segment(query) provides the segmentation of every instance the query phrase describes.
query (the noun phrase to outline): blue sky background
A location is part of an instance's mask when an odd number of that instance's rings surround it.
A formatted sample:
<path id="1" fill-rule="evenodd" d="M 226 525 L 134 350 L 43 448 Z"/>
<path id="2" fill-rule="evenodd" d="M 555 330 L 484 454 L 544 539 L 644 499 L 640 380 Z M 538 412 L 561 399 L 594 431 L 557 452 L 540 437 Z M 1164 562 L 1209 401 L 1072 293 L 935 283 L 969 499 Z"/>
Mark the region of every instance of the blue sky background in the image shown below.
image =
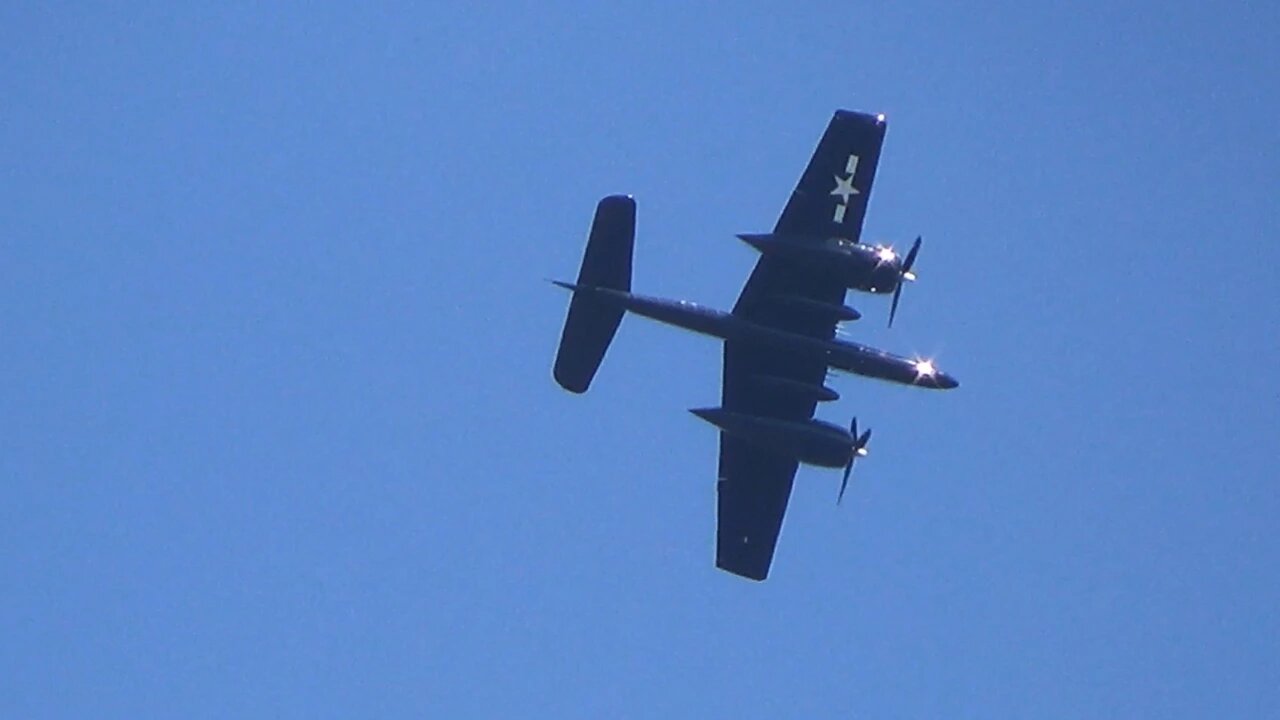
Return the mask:
<path id="1" fill-rule="evenodd" d="M 0 712 L 3 717 L 1264 717 L 1280 715 L 1280 481 L 1278 125 L 1279 9 L 1267 3 L 897 3 L 527 4 L 405 4 L 355 10 L 290 3 L 142 4 L 95 10 L 7 3 L 0 15 Z M 756 257 L 732 235 L 769 229 L 835 107 L 887 112 L 890 126 L 864 237 L 904 245 L 920 232 L 926 244 L 894 330 L 884 329 L 887 300 L 850 295 L 868 317 L 848 327 L 854 337 L 892 350 L 932 355 L 963 384 L 948 394 L 840 378 L 841 400 L 819 416 L 875 427 L 874 451 L 837 509 L 838 472 L 801 469 L 771 579 L 756 585 L 713 569 L 716 432 L 684 411 L 719 399 L 718 344 L 636 318 L 626 320 L 589 395 L 569 396 L 549 376 L 567 298 L 542 279 L 575 276 L 594 202 L 605 193 L 632 192 L 639 202 L 636 289 L 729 307 Z"/>

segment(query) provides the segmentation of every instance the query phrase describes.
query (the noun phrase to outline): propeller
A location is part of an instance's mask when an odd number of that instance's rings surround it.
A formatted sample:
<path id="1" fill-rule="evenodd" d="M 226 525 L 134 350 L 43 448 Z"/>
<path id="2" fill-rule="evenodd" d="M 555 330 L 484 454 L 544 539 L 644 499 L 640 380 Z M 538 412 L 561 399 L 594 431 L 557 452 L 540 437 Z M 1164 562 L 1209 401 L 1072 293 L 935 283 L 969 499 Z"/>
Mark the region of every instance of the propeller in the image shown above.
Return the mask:
<path id="1" fill-rule="evenodd" d="M 915 279 L 915 275 L 911 273 L 911 269 L 915 261 L 922 243 L 922 238 L 918 235 L 902 264 L 899 271 L 899 281 L 893 295 L 888 325 L 891 329 L 895 317 L 904 283 Z"/>
<path id="2" fill-rule="evenodd" d="M 858 435 L 856 416 L 851 420 L 850 435 L 853 441 L 849 460 L 844 471 L 841 487 L 838 495 L 837 504 L 841 502 L 847 486 L 855 460 L 868 454 L 867 445 L 872 433 L 871 429 L 867 429 L 862 435 Z"/>

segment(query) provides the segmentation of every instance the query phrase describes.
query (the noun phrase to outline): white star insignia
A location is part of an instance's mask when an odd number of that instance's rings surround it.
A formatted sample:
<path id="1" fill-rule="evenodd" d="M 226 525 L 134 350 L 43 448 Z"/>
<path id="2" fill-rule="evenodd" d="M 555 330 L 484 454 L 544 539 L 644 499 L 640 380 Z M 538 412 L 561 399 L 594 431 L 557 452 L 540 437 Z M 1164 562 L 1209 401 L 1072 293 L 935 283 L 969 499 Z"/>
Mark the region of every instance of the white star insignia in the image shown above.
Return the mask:
<path id="1" fill-rule="evenodd" d="M 841 197 L 841 202 L 847 204 L 850 196 L 860 194 L 859 190 L 853 186 L 853 176 L 851 175 L 845 179 L 838 176 L 833 176 L 836 182 L 836 188 L 831 191 L 830 195 Z"/>

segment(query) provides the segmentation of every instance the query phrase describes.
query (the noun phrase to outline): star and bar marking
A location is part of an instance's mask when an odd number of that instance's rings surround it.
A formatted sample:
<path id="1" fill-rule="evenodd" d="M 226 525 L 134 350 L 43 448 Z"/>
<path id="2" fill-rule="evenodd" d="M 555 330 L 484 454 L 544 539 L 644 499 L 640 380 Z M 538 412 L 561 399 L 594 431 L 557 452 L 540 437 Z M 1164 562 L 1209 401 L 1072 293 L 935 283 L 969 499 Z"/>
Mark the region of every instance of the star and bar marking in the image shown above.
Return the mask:
<path id="1" fill-rule="evenodd" d="M 831 191 L 830 195 L 840 197 L 840 202 L 835 206 L 833 221 L 837 223 L 843 223 L 845 214 L 847 210 L 850 196 L 862 194 L 853 184 L 860 156 L 850 154 L 846 163 L 845 172 L 847 177 L 842 177 L 838 175 L 833 176 L 837 186 Z"/>

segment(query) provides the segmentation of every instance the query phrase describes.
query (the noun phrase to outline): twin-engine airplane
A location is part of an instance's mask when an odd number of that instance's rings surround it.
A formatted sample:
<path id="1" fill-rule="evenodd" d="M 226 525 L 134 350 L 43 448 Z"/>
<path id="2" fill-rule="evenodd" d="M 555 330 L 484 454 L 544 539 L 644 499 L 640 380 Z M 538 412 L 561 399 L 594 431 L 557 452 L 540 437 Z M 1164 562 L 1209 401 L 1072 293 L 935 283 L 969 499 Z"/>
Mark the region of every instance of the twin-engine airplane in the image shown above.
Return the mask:
<path id="1" fill-rule="evenodd" d="M 817 402 L 837 400 L 838 393 L 824 384 L 829 368 L 903 384 L 946 390 L 959 384 L 929 360 L 896 355 L 836 337 L 837 323 L 859 319 L 859 312 L 843 304 L 847 288 L 893 296 L 889 318 L 891 326 L 905 282 L 915 279 L 911 271 L 922 243 L 918 237 L 904 258 L 888 247 L 858 242 L 886 128 L 884 116 L 837 110 L 772 233 L 738 235 L 762 254 L 731 313 L 687 302 L 630 293 L 636 207 L 632 197 L 608 196 L 598 204 L 577 282 L 552 281 L 573 293 L 553 370 L 559 385 L 574 393 L 586 392 L 626 311 L 724 340 L 722 407 L 690 410 L 721 430 L 718 492 L 717 567 L 757 581 L 767 578 L 798 463 L 845 469 L 839 497 L 843 496 L 854 460 L 866 454 L 871 432 L 858 433 L 856 419 L 847 429 L 813 418 Z"/>

